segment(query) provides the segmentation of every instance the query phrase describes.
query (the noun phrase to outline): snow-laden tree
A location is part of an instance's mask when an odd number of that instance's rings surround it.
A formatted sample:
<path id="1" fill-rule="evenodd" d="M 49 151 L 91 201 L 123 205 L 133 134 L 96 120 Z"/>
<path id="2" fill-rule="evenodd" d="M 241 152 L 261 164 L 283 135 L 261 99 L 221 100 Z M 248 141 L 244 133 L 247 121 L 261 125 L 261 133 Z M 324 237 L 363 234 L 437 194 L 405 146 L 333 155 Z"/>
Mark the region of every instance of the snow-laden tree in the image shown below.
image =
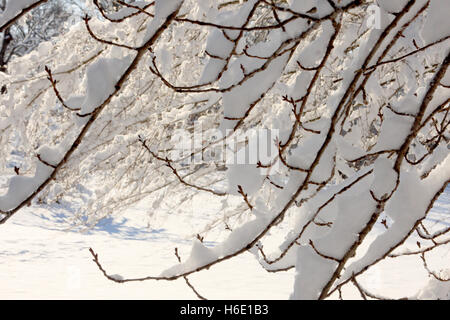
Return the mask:
<path id="1" fill-rule="evenodd" d="M 53 37 L 63 33 L 67 27 L 67 23 L 70 19 L 73 13 L 74 5 L 69 2 L 61 0 L 48 1 L 34 8 L 20 20 L 2 27 L 2 31 L 0 57 L 0 67 L 5 71 L 7 64 L 13 56 L 21 56 L 26 54 L 35 49 L 41 43 L 49 40 Z M 4 0 L 0 4 L 0 12 L 4 11 L 6 7 L 6 1 Z"/>
<path id="2" fill-rule="evenodd" d="M 450 8 L 447 0 L 254 0 L 240 1 L 159 0 L 126 2 L 117 1 L 115 10 L 96 0 L 89 4 L 100 12 L 97 19 L 88 16 L 62 36 L 42 44 L 33 53 L 11 62 L 7 74 L 1 75 L 0 134 L 2 180 L 0 201 L 1 223 L 5 223 L 27 205 L 55 201 L 79 204 L 73 222 L 92 227 L 105 216 L 122 211 L 143 199 L 152 199 L 149 215 L 154 216 L 165 210 L 184 210 L 192 200 L 217 198 L 222 202 L 213 220 L 195 230 L 192 250 L 187 260 L 176 254 L 180 263 L 158 275 L 132 279 L 109 275 L 92 249 L 94 261 L 107 278 L 117 282 L 184 279 L 193 288 L 187 277 L 245 252 L 252 252 L 266 271 L 281 272 L 296 268 L 293 299 L 323 299 L 340 292 L 343 286 L 354 285 L 364 297 L 377 297 L 359 283 L 357 278 L 382 260 L 417 254 L 427 271 L 439 281 L 449 280 L 428 265 L 426 255 L 448 244 L 450 228 L 428 223 L 425 218 L 450 180 L 449 134 L 450 26 L 446 14 Z M 47 1 L 11 0 L 0 18 L 0 29 L 19 18 L 32 7 Z M 209 230 L 224 229 L 223 241 L 213 247 L 205 245 Z M 282 234 L 284 238 L 276 249 L 264 245 Z M 418 237 L 417 249 L 405 248 L 406 240 Z M 385 230 L 375 237 L 367 237 L 380 223 Z"/>

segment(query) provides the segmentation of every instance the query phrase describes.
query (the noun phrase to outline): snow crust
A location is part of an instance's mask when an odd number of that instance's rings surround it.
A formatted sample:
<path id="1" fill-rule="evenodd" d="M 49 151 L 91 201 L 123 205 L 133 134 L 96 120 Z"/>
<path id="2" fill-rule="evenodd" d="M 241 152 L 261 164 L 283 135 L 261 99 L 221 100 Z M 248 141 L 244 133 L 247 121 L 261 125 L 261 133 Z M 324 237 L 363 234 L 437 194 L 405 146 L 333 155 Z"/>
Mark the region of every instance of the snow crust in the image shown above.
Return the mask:
<path id="1" fill-rule="evenodd" d="M 426 45 L 450 35 L 450 19 L 448 19 L 448 12 L 450 12 L 450 2 L 446 0 L 432 0 L 430 3 L 430 7 L 428 10 L 426 21 L 421 33 L 422 38 Z"/>
<path id="2" fill-rule="evenodd" d="M 11 210 L 15 208 L 30 195 L 49 177 L 53 170 L 53 168 L 46 165 L 38 161 L 34 177 L 16 176 L 12 177 L 9 181 L 9 188 L 6 194 L 0 197 L 0 210 L 5 212 Z"/>
<path id="3" fill-rule="evenodd" d="M 116 90 L 115 85 L 123 73 L 130 65 L 133 57 L 130 55 L 121 59 L 113 58 L 104 58 L 100 59 L 90 66 L 87 71 L 87 90 L 86 88 L 87 93 L 81 106 L 81 113 L 86 114 L 91 112 L 100 105 Z"/>

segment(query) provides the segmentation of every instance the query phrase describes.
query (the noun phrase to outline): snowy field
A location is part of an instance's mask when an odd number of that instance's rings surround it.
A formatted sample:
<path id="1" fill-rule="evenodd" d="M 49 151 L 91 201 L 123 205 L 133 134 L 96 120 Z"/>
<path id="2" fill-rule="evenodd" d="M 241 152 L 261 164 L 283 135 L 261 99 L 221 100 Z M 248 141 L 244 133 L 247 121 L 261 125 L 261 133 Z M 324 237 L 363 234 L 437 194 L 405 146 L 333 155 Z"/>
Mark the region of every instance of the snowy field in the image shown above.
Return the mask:
<path id="1" fill-rule="evenodd" d="M 179 249 L 181 257 L 187 256 L 190 246 L 187 230 L 191 230 L 198 224 L 204 223 L 201 217 L 172 214 L 160 218 L 155 228 L 147 225 L 145 204 L 141 204 L 121 217 L 102 221 L 96 229 L 82 233 L 67 229 L 63 215 L 58 208 L 26 208 L 0 228 L 0 299 L 197 299 L 182 279 L 171 282 L 159 282 L 153 281 L 137 283 L 118 284 L 105 279 L 92 261 L 88 250 L 91 246 L 99 255 L 100 260 L 110 274 L 119 274 L 125 277 L 156 275 L 177 262 L 174 252 L 175 246 Z M 200 293 L 209 299 L 288 299 L 292 290 L 294 271 L 270 274 L 262 270 L 252 255 L 244 254 L 189 278 Z M 393 298 L 412 297 L 430 281 L 417 256 L 400 260 L 391 259 L 368 271 L 365 277 L 361 278 L 361 283 L 373 292 Z M 447 188 L 431 212 L 429 219 L 449 221 L 450 207 L 450 188 Z M 450 266 L 450 251 L 448 246 L 429 256 L 430 265 Z M 345 299 L 360 298 L 359 293 L 351 287 L 343 291 Z M 384 228 L 379 224 L 372 236 Z M 422 298 L 433 297 L 422 291 Z M 410 240 L 413 249 L 416 241 Z"/>

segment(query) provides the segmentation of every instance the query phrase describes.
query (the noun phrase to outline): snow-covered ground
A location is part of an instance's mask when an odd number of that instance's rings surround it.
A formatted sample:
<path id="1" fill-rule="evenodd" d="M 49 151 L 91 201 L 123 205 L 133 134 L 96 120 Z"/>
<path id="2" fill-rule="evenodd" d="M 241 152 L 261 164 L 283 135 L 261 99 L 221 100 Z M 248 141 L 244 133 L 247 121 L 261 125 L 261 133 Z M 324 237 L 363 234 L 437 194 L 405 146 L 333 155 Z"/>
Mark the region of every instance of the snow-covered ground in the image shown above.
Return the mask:
<path id="1" fill-rule="evenodd" d="M 157 275 L 166 268 L 178 263 L 173 248 L 178 248 L 182 257 L 187 257 L 191 242 L 178 235 L 205 217 L 176 214 L 172 216 L 163 217 L 165 228 L 148 228 L 145 205 L 141 204 L 117 219 L 105 219 L 96 229 L 83 233 L 65 229 L 64 216 L 57 208 L 26 208 L 0 228 L 0 299 L 195 299 L 193 292 L 188 288 L 183 279 L 171 282 L 158 281 L 118 284 L 105 279 L 92 261 L 88 250 L 91 246 L 99 255 L 100 260 L 110 274 L 119 274 L 125 277 Z M 190 277 L 191 282 L 201 294 L 210 299 L 288 299 L 292 290 L 294 271 L 271 274 L 262 270 L 252 255 L 244 254 Z M 361 283 L 373 292 L 394 298 L 414 295 L 430 281 L 418 257 L 402 259 L 391 259 L 368 271 Z M 430 219 L 439 220 L 450 215 L 450 188 L 446 189 L 430 215 Z M 450 251 L 448 246 L 430 256 L 429 265 L 450 267 Z M 343 291 L 345 298 L 360 298 L 359 294 L 353 287 Z M 383 230 L 381 224 L 377 230 Z"/>

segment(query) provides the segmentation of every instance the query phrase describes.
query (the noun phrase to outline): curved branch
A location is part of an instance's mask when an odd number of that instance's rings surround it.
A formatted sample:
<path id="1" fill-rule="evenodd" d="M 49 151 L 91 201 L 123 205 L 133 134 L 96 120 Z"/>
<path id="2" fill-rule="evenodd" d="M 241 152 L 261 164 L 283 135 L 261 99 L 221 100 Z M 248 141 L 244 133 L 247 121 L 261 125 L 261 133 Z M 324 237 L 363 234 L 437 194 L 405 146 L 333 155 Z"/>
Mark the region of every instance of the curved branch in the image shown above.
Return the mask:
<path id="1" fill-rule="evenodd" d="M 90 17 L 87 15 L 83 17 L 84 22 L 88 32 L 92 38 L 93 38 L 97 41 L 104 44 L 109 45 L 115 46 L 131 50 L 137 50 L 140 48 L 136 47 L 133 47 L 126 45 L 113 42 L 108 40 L 102 39 L 96 36 L 91 29 L 89 23 Z"/>

